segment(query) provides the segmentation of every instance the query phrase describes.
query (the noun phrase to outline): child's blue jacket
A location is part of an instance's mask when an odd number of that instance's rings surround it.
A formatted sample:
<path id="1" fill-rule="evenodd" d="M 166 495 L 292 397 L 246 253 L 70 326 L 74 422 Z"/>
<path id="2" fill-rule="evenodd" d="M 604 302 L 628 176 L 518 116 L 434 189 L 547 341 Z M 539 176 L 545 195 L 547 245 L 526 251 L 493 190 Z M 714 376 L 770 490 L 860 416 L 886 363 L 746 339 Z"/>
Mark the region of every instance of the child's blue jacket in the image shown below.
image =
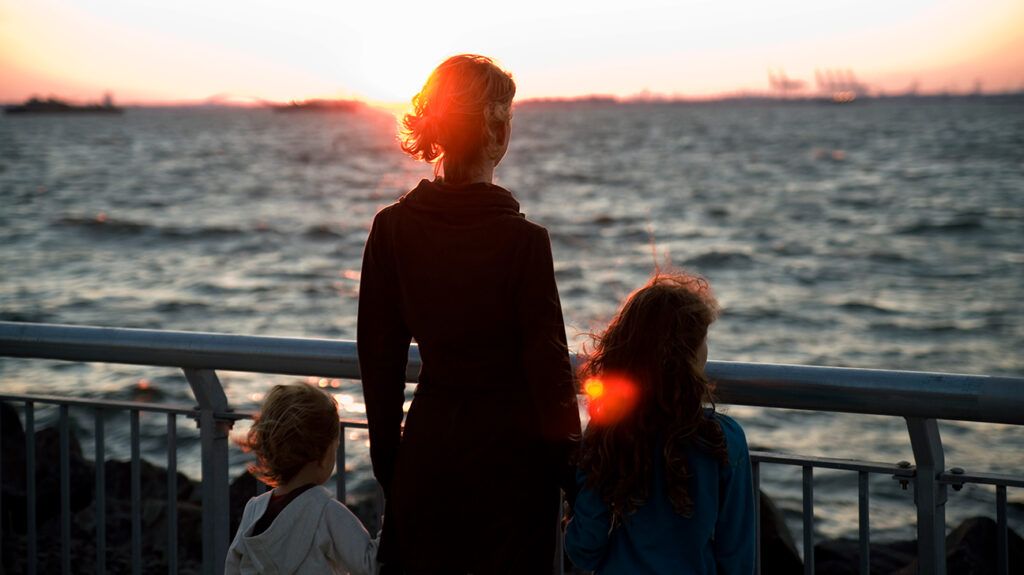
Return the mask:
<path id="1" fill-rule="evenodd" d="M 753 574 L 755 551 L 754 497 L 748 448 L 743 430 L 732 418 L 716 413 L 725 435 L 729 458 L 728 468 L 710 454 L 697 447 L 688 447 L 687 456 L 691 475 L 689 493 L 694 503 L 694 515 L 688 519 L 674 512 L 666 492 L 662 446 L 652 447 L 654 462 L 650 495 L 647 502 L 611 530 L 611 512 L 597 492 L 585 486 L 586 476 L 581 470 L 576 477 L 581 490 L 574 505 L 574 515 L 565 534 L 565 549 L 576 566 L 603 574 Z"/>

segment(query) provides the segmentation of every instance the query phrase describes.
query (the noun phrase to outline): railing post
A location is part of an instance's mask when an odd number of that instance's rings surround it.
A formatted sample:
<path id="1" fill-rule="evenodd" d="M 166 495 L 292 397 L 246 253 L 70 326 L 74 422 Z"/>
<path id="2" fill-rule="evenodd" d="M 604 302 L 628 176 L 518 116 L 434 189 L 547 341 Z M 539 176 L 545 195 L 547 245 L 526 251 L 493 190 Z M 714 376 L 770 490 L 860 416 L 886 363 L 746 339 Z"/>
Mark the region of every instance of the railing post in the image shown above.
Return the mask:
<path id="1" fill-rule="evenodd" d="M 918 573 L 933 575 L 946 575 L 945 522 L 945 505 L 947 498 L 946 484 L 938 482 L 939 475 L 944 472 L 944 453 L 936 419 L 908 417 L 906 419 L 916 465 L 914 498 L 917 512 L 918 554 Z"/>
<path id="2" fill-rule="evenodd" d="M 201 443 L 202 491 L 203 573 L 207 575 L 222 575 L 230 539 L 228 456 L 228 433 L 232 426 L 232 420 L 217 420 L 216 414 L 229 411 L 228 402 L 221 384 L 214 370 L 185 368 L 184 372 L 199 405 L 199 426 Z"/>

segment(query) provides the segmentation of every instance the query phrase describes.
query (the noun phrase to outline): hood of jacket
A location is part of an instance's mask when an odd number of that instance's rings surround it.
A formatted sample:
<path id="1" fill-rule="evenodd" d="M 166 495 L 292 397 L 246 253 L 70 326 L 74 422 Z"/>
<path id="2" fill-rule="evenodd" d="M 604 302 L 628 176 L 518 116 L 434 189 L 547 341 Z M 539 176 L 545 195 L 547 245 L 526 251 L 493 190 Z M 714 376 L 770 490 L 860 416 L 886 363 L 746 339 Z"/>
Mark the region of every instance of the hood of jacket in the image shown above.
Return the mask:
<path id="1" fill-rule="evenodd" d="M 248 528 L 242 539 L 241 544 L 258 572 L 270 575 L 290 575 L 295 573 L 306 558 L 313 550 L 317 530 L 323 513 L 331 497 L 330 493 L 322 486 L 316 486 L 300 494 L 283 509 L 268 529 L 256 536 L 249 536 L 255 521 Z M 254 508 L 255 518 L 262 516 L 270 500 L 273 491 L 269 491 L 257 498 L 258 507 Z"/>
<path id="2" fill-rule="evenodd" d="M 419 216 L 437 220 L 452 225 L 470 225 L 482 223 L 492 218 L 504 216 L 525 217 L 520 212 L 520 205 L 508 190 L 496 185 L 485 183 L 459 184 L 449 184 L 423 179 L 418 186 L 403 196 L 399 201 L 401 205 Z"/>

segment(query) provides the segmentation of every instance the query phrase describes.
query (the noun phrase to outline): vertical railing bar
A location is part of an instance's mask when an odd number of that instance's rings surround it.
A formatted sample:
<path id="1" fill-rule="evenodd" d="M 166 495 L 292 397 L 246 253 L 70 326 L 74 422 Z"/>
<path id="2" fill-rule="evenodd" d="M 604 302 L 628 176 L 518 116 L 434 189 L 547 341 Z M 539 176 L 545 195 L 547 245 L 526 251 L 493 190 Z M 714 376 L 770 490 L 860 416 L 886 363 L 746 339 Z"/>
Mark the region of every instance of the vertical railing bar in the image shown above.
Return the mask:
<path id="1" fill-rule="evenodd" d="M 755 575 L 760 575 L 761 571 L 761 539 L 760 504 L 760 462 L 755 460 L 751 462 L 754 494 L 755 532 Z"/>
<path id="2" fill-rule="evenodd" d="M 25 407 L 26 459 L 26 485 L 27 507 L 27 574 L 34 575 L 37 571 L 37 549 L 36 485 L 36 466 L 34 402 L 26 401 Z"/>
<path id="3" fill-rule="evenodd" d="M 997 485 L 996 490 L 997 512 L 997 573 L 1000 575 L 1008 575 L 1008 538 L 1007 515 L 1006 511 L 1007 503 L 1007 490 L 1006 485 Z"/>
<path id="4" fill-rule="evenodd" d="M 167 528 L 168 532 L 167 551 L 168 573 L 173 575 L 178 572 L 178 529 L 177 488 L 176 417 L 175 413 L 167 413 Z"/>
<path id="5" fill-rule="evenodd" d="M 141 470 L 139 438 L 139 413 L 138 409 L 131 409 L 130 414 L 131 444 L 131 569 L 132 575 L 140 575 L 141 571 L 141 493 L 140 480 Z"/>
<path id="6" fill-rule="evenodd" d="M 947 570 L 945 532 L 945 506 L 947 499 L 946 485 L 936 480 L 944 469 L 944 453 L 937 421 L 929 418 L 905 417 L 916 466 L 914 478 L 914 500 L 917 511 L 917 539 L 919 571 L 931 575 L 945 575 Z"/>
<path id="7" fill-rule="evenodd" d="M 345 447 L 346 437 L 346 427 L 344 423 L 340 423 L 339 434 L 339 440 L 336 457 L 336 497 L 338 501 L 344 504 L 347 498 L 346 469 L 346 451 Z"/>
<path id="8" fill-rule="evenodd" d="M 228 419 L 218 419 L 217 414 L 231 410 L 222 385 L 214 370 L 182 368 L 187 380 L 198 403 L 198 422 L 200 433 L 201 454 L 202 526 L 202 572 L 206 575 L 223 575 L 228 548 L 231 541 L 229 503 L 228 453 L 228 435 L 234 420 Z"/>
<path id="9" fill-rule="evenodd" d="M 59 412 L 60 500 L 61 564 L 61 572 L 66 575 L 70 574 L 71 570 L 70 552 L 71 538 L 70 531 L 71 518 L 70 501 L 70 467 L 69 424 L 69 406 L 65 404 L 60 404 Z"/>
<path id="10" fill-rule="evenodd" d="M 804 550 L 804 573 L 807 575 L 814 575 L 813 501 L 813 467 L 808 465 L 803 467 L 803 528 Z"/>
<path id="11" fill-rule="evenodd" d="M 0 435 L 0 486 L 3 485 L 2 462 L 3 459 L 2 454 L 3 451 L 2 446 L 3 437 Z M 3 569 L 3 554 L 2 550 L 3 546 L 1 541 L 0 544 L 0 569 Z M 4 516 L 3 514 L 2 501 L 3 497 L 0 494 L 0 522 Z M 3 409 L 0 409 L 0 430 L 2 430 L 3 416 Z"/>
<path id="12" fill-rule="evenodd" d="M 105 413 L 101 408 L 97 408 L 94 413 L 95 439 L 95 503 L 96 573 L 106 573 L 105 562 L 106 557 L 105 542 L 105 505 L 105 453 L 104 420 Z"/>
<path id="13" fill-rule="evenodd" d="M 870 540 L 869 505 L 869 476 L 867 471 L 858 471 L 859 490 L 858 495 L 859 517 L 859 525 L 860 571 L 861 575 L 870 575 Z"/>

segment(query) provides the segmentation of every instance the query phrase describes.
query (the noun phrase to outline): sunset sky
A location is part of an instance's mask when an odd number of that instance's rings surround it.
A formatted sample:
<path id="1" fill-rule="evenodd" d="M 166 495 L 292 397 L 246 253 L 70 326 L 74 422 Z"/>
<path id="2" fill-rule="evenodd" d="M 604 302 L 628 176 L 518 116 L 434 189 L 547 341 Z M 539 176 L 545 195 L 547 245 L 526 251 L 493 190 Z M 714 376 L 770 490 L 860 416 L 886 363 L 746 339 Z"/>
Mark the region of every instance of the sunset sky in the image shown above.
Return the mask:
<path id="1" fill-rule="evenodd" d="M 874 90 L 903 92 L 915 81 L 923 92 L 972 90 L 978 80 L 987 92 L 1024 89 L 1024 3 L 1020 0 L 929 1 L 923 0 L 722 0 L 633 0 L 618 2 L 559 0 L 512 2 L 422 2 L 311 0 L 272 2 L 257 0 L 78 0 L 4 0 L 0 5 L 0 102 L 20 101 L 34 94 L 95 101 L 109 89 L 121 103 L 154 103 L 204 100 L 217 95 L 226 98 L 284 100 L 318 97 L 352 97 L 377 102 L 407 102 L 436 64 L 453 53 L 476 52 L 495 57 L 515 74 L 521 98 L 604 94 L 627 96 L 646 90 L 669 95 L 706 96 L 768 90 L 767 70 L 780 70 L 814 88 L 815 69 L 849 69 Z"/>

